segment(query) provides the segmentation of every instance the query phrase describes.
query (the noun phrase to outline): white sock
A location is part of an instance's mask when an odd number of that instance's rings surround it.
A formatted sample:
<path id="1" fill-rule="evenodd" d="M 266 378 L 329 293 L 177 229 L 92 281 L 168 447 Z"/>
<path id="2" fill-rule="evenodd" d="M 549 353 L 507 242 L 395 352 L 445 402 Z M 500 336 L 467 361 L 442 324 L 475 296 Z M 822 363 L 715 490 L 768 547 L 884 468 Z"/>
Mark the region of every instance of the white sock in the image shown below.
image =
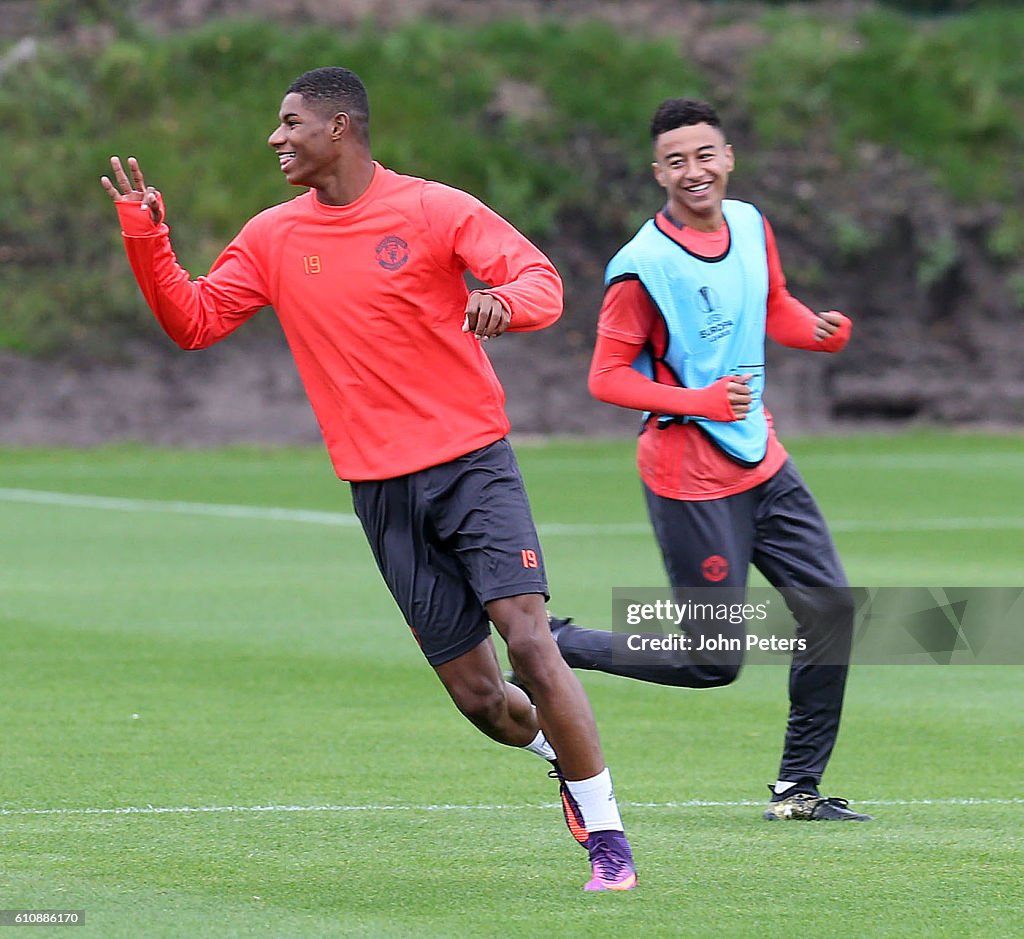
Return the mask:
<path id="1" fill-rule="evenodd" d="M 533 741 L 523 748 L 535 754 L 548 761 L 552 761 L 556 759 L 556 753 L 546 738 L 543 732 L 539 730 Z"/>
<path id="2" fill-rule="evenodd" d="M 600 774 L 589 779 L 576 781 L 566 781 L 566 786 L 579 805 L 588 832 L 611 830 L 622 831 L 623 827 L 614 792 L 609 770 L 605 768 Z"/>

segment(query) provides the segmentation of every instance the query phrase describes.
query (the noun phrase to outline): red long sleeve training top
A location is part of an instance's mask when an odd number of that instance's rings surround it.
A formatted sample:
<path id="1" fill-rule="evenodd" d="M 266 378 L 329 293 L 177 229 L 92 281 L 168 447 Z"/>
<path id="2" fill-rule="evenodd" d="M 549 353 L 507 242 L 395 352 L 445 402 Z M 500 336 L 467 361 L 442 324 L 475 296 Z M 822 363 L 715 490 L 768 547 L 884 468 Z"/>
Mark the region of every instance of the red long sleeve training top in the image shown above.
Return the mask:
<path id="1" fill-rule="evenodd" d="M 138 203 L 117 203 L 128 258 L 143 294 L 166 333 L 183 349 L 204 349 L 228 335 L 263 307 L 273 306 L 282 326 L 338 476 L 348 480 L 389 479 L 448 461 L 503 437 L 509 430 L 503 390 L 479 341 L 462 329 L 468 292 L 463 273 L 470 271 L 511 311 L 511 331 L 537 330 L 557 321 L 562 309 L 562 284 L 551 262 L 514 227 L 469 194 L 435 182 L 397 174 L 375 163 L 371 184 L 355 202 L 339 207 L 320 204 L 311 191 L 256 215 L 220 255 L 207 276 L 192 281 L 173 253 L 167 224 L 156 225 Z"/>
<path id="2" fill-rule="evenodd" d="M 705 389 L 682 388 L 660 360 L 668 343 L 664 321 L 639 280 L 626 280 L 611 285 L 605 294 L 598 322 L 598 338 L 590 370 L 590 390 L 602 401 L 657 414 L 704 417 L 721 421 L 733 420 L 722 379 Z M 682 500 L 699 501 L 721 498 L 751 489 L 775 475 L 788 456 L 774 431 L 772 415 L 765 409 L 769 432 L 766 456 L 756 467 L 746 468 L 731 460 L 693 423 L 673 423 L 660 430 L 650 421 L 638 441 L 637 466 L 646 485 L 658 495 Z M 766 327 L 768 337 L 783 345 L 812 351 L 837 352 L 847 344 L 852 327 L 846 316 L 837 332 L 822 342 L 814 338 L 816 315 L 788 292 L 772 228 L 764 219 L 769 279 Z M 721 257 L 730 246 L 728 225 L 709 233 L 676 225 L 660 212 L 655 219 L 659 229 L 694 254 L 707 258 Z M 638 354 L 649 343 L 655 358 L 655 380 L 651 380 L 631 367 Z"/>

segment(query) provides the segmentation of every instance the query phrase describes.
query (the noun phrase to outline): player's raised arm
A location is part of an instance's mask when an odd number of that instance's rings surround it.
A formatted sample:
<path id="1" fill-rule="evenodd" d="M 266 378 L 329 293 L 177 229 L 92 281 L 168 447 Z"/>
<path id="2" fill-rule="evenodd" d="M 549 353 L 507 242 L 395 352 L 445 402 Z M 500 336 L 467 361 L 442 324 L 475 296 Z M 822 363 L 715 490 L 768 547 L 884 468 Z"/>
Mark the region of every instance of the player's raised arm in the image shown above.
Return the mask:
<path id="1" fill-rule="evenodd" d="M 184 349 L 205 348 L 230 334 L 258 310 L 270 303 L 261 272 L 240 234 L 221 254 L 208 275 L 193 281 L 188 273 L 178 262 L 171 245 L 162 195 L 155 187 L 147 185 L 137 159 L 129 157 L 126 169 L 117 155 L 111 157 L 112 177 L 101 176 L 101 183 L 117 210 L 126 252 L 134 275 L 147 303 L 168 336 Z"/>

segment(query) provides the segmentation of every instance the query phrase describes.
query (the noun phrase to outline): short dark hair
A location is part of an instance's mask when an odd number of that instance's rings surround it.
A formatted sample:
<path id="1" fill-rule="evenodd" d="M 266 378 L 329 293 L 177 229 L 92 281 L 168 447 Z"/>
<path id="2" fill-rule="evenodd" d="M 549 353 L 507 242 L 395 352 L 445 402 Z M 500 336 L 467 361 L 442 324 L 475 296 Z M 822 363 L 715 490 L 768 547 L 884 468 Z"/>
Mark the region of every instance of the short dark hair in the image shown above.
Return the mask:
<path id="1" fill-rule="evenodd" d="M 315 109 L 330 116 L 340 112 L 347 112 L 359 137 L 364 143 L 369 143 L 369 122 L 370 112 L 368 95 L 364 84 L 357 74 L 348 69 L 340 67 L 321 67 L 306 72 L 294 80 L 288 88 L 287 93 L 297 93 Z"/>
<path id="2" fill-rule="evenodd" d="M 679 128 L 703 123 L 722 129 L 721 122 L 714 108 L 709 103 L 695 99 L 681 98 L 672 98 L 664 101 L 657 107 L 651 120 L 650 131 L 652 142 L 665 132 Z"/>

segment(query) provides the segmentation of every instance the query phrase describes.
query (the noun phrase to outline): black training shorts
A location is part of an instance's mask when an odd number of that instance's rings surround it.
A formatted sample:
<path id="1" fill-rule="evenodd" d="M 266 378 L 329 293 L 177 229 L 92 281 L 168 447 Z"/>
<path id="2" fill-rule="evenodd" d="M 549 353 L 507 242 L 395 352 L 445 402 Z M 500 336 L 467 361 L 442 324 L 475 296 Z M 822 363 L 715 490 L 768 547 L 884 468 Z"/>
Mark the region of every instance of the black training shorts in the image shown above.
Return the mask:
<path id="1" fill-rule="evenodd" d="M 351 483 L 353 502 L 382 575 L 429 662 L 435 667 L 470 651 L 490 634 L 485 605 L 492 600 L 525 594 L 549 596 L 542 555 L 526 492 L 513 450 L 507 440 L 502 439 L 452 461 L 392 479 Z"/>

